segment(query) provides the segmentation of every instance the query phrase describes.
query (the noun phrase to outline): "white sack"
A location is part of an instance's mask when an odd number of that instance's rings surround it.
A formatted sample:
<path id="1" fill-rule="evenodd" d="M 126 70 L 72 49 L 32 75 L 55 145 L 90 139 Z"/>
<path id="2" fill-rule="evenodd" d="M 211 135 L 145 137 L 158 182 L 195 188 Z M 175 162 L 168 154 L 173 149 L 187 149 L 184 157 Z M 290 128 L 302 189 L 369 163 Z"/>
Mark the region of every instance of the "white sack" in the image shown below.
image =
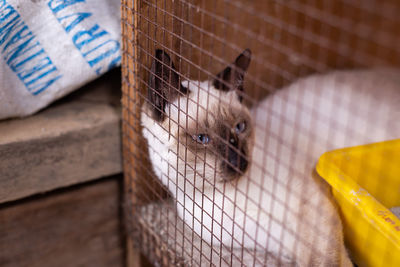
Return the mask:
<path id="1" fill-rule="evenodd" d="M 120 53 L 120 1 L 116 0 L 0 0 L 0 119 L 32 114 L 57 99 L 101 75 L 116 66 L 120 65 L 121 58 Z"/>

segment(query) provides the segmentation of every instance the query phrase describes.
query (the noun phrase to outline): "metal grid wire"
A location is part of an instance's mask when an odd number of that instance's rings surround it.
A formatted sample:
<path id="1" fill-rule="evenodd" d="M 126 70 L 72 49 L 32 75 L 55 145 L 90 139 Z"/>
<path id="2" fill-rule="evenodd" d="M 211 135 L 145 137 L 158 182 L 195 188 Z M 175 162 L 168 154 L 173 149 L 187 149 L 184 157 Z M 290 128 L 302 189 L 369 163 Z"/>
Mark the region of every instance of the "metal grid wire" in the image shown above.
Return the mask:
<path id="1" fill-rule="evenodd" d="M 342 226 L 343 218 L 327 185 L 314 171 L 320 154 L 334 149 L 400 138 L 399 116 L 400 72 L 383 67 L 400 67 L 400 3 L 395 0 L 337 0 L 266 1 L 224 0 L 123 0 L 122 7 L 123 59 L 122 64 L 123 99 L 123 146 L 126 189 L 126 218 L 132 240 L 152 262 L 159 265 L 224 266 L 336 266 L 347 262 L 347 254 L 343 249 Z M 363 170 L 374 170 L 377 176 L 398 164 L 385 153 L 373 167 L 363 161 L 351 167 L 357 179 Z M 352 260 L 362 267 L 365 263 L 346 239 Z M 391 195 L 384 180 L 378 180 L 372 187 L 384 194 Z M 366 238 L 364 246 L 371 246 L 377 255 L 389 255 L 390 251 L 374 246 Z M 376 71 L 349 71 L 353 69 L 377 68 Z M 345 239 L 352 238 L 352 232 L 345 232 Z M 143 112 L 146 116 L 152 123 L 144 123 Z M 170 145 L 164 150 L 158 142 Z"/>

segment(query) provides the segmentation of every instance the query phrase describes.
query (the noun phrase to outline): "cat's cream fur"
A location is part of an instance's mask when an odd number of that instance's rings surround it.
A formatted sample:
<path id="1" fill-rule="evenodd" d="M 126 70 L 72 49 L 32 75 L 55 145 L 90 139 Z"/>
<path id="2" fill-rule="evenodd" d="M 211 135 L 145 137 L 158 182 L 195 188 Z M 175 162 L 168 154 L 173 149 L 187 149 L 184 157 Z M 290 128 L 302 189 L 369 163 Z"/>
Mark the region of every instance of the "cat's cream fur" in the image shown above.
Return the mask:
<path id="1" fill-rule="evenodd" d="M 170 192 L 176 201 L 178 214 L 203 239 L 214 246 L 223 245 L 234 248 L 243 246 L 248 250 L 268 251 L 284 262 L 292 262 L 299 266 L 352 266 L 344 246 L 341 221 L 327 186 L 315 172 L 314 168 L 319 156 L 327 150 L 400 137 L 400 72 L 391 70 L 372 71 L 351 71 L 312 76 L 301 80 L 271 95 L 250 111 L 241 103 L 235 90 L 225 91 L 217 90 L 212 82 L 183 81 L 182 86 L 187 89 L 187 93 L 168 98 L 164 116 L 157 120 L 152 113 L 152 103 L 145 103 L 141 117 L 144 138 L 148 141 L 150 157 L 155 173 Z M 207 130 L 213 140 L 213 133 L 220 123 L 233 127 L 240 120 L 247 121 L 247 128 L 243 136 L 247 141 L 249 167 L 233 181 L 219 163 L 225 159 L 212 150 L 197 143 L 192 137 Z M 250 260 L 244 264 L 263 266 L 262 262 Z"/>

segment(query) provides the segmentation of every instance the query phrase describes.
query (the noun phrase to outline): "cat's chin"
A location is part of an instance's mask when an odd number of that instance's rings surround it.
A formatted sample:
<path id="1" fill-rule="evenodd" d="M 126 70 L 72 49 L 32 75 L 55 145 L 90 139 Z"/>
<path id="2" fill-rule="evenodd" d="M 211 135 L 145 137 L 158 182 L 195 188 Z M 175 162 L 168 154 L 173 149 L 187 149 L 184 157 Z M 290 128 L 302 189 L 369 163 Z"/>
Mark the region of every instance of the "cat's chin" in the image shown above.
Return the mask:
<path id="1" fill-rule="evenodd" d="M 221 178 L 220 183 L 234 183 L 240 179 L 245 175 L 241 174 L 235 174 L 233 175 L 222 175 L 222 180 Z"/>

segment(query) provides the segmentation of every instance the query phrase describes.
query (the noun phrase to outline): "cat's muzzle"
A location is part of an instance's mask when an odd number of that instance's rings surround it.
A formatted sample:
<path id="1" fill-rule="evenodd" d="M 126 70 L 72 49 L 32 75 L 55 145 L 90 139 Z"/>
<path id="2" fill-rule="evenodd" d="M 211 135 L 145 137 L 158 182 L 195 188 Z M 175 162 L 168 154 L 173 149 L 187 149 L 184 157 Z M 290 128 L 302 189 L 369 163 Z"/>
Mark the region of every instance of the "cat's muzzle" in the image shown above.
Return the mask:
<path id="1" fill-rule="evenodd" d="M 243 175 L 246 171 L 248 167 L 249 163 L 247 159 L 245 150 L 244 148 L 246 144 L 237 140 L 236 138 L 231 138 L 229 142 L 225 147 L 224 152 L 224 158 L 222 162 L 222 168 L 226 174 L 224 180 L 230 181 Z"/>

